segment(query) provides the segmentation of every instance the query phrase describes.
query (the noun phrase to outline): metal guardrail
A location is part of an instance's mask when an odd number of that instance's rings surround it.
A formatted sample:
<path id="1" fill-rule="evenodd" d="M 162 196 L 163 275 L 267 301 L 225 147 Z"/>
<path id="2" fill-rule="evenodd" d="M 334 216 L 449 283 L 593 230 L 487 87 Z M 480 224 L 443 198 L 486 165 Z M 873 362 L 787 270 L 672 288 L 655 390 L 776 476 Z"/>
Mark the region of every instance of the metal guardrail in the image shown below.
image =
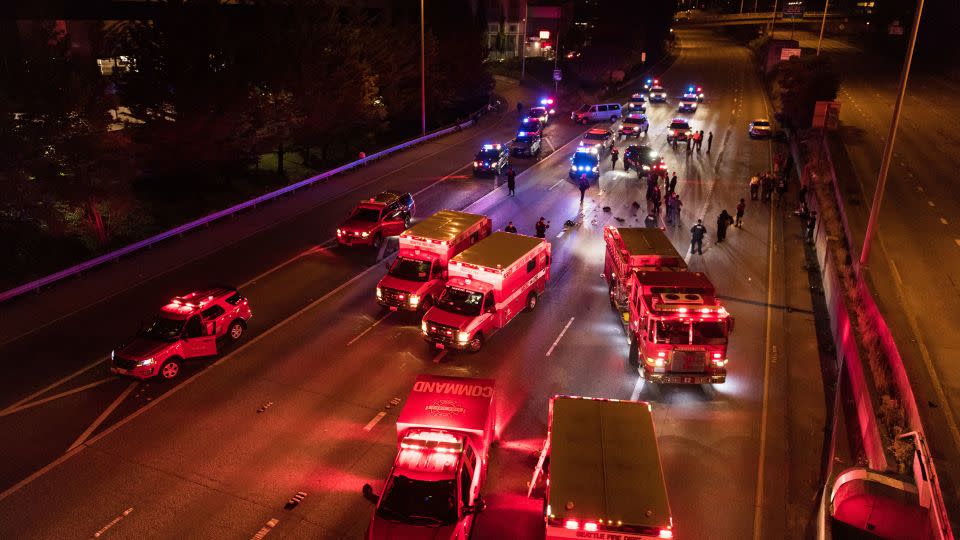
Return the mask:
<path id="1" fill-rule="evenodd" d="M 151 246 L 170 238 L 190 231 L 241 211 L 272 200 L 338 174 L 361 166 L 396 152 L 453 132 L 459 131 L 473 124 L 473 120 L 468 120 L 459 124 L 444 128 L 375 153 L 364 158 L 340 166 L 325 172 L 216 212 L 94 258 L 65 269 L 18 286 L 0 293 L 0 304 L 31 291 L 35 291 L 69 277 L 75 276 L 109 262 Z"/>

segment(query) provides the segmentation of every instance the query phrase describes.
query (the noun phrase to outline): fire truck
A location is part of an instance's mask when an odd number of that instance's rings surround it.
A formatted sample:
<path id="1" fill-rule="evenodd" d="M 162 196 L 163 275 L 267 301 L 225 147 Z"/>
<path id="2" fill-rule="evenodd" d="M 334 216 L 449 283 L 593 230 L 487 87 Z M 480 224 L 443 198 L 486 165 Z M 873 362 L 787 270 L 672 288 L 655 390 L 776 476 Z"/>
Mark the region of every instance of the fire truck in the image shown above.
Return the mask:
<path id="1" fill-rule="evenodd" d="M 494 380 L 426 375 L 419 375 L 397 421 L 398 452 L 382 493 L 377 496 L 369 484 L 363 487 L 364 495 L 378 503 L 366 534 L 368 540 L 402 539 L 467 539 L 470 535 L 475 516 L 485 508 L 480 492 L 485 480 L 488 462 L 488 450 L 495 439 Z"/>
<path id="2" fill-rule="evenodd" d="M 443 291 L 449 259 L 489 235 L 492 228 L 492 221 L 485 216 L 449 210 L 441 210 L 400 234 L 398 255 L 392 263 L 386 263 L 388 274 L 377 284 L 376 295 L 378 303 L 394 311 L 400 310 L 426 312 Z"/>
<path id="3" fill-rule="evenodd" d="M 629 292 L 630 277 L 633 271 L 659 271 L 663 270 L 682 271 L 686 270 L 687 266 L 682 256 L 675 248 L 663 230 L 658 228 L 630 228 L 611 226 L 606 226 L 603 233 L 605 244 L 605 253 L 604 276 L 608 285 L 611 306 L 622 315 L 629 311 L 627 300 Z"/>
<path id="4" fill-rule="evenodd" d="M 424 339 L 439 349 L 449 348 L 477 352 L 492 334 L 506 325 L 522 310 L 532 311 L 536 307 L 539 295 L 543 293 L 550 276 L 550 244 L 543 239 L 503 232 L 495 232 L 474 246 L 455 256 L 450 262 L 447 286 L 439 300 L 423 317 L 421 328 Z"/>
<path id="5" fill-rule="evenodd" d="M 547 439 L 534 474 L 531 489 L 545 483 L 544 516 L 547 540 L 572 538 L 614 540 L 673 539 L 673 522 L 661 465 L 650 405 L 645 402 L 565 396 L 555 396 L 550 401 Z"/>
<path id="6" fill-rule="evenodd" d="M 734 321 L 716 297 L 713 285 L 703 273 L 680 271 L 633 271 L 630 276 L 628 311 L 624 316 L 630 346 L 629 359 L 631 364 L 637 366 L 640 374 L 646 380 L 657 383 L 688 384 L 723 383 L 726 377 L 728 335 L 733 331 Z"/>

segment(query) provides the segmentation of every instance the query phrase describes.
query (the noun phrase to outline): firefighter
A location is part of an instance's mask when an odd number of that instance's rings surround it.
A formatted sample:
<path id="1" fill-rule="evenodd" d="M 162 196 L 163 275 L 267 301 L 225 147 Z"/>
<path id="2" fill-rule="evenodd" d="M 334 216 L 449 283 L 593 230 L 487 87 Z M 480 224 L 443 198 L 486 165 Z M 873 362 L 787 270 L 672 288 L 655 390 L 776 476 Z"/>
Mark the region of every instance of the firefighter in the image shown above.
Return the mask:
<path id="1" fill-rule="evenodd" d="M 725 208 L 718 216 L 717 221 L 717 243 L 722 242 L 725 238 L 727 227 L 735 221 L 733 219 Z"/>
<path id="2" fill-rule="evenodd" d="M 537 223 L 536 221 L 535 227 L 536 233 L 536 237 L 541 238 L 545 238 L 546 230 L 549 228 L 550 224 L 542 215 Z"/>

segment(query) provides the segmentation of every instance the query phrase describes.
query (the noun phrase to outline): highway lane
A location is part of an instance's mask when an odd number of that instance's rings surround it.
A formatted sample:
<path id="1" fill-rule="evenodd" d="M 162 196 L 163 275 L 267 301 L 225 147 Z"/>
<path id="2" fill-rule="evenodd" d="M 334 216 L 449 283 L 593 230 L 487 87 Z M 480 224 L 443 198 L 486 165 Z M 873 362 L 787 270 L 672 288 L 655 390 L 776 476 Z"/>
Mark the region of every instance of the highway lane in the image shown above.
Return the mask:
<path id="1" fill-rule="evenodd" d="M 960 136 L 954 128 L 960 120 L 960 109 L 953 98 L 960 89 L 960 83 L 943 75 L 915 69 L 910 79 L 868 272 L 877 302 L 892 329 L 912 383 L 948 501 L 947 507 L 960 508 L 960 370 L 954 360 L 960 347 L 960 337 L 954 317 L 944 315 L 960 311 L 960 199 L 956 196 L 960 183 L 956 172 L 960 164 Z M 838 99 L 842 102 L 840 142 L 831 148 L 845 198 L 849 222 L 854 231 L 855 252 L 860 252 L 896 94 L 900 63 L 880 58 L 842 39 L 825 39 L 824 50 L 838 66 L 842 82 Z M 800 34 L 803 47 L 816 46 L 816 36 Z M 952 516 L 955 524 L 960 515 Z"/>
<path id="2" fill-rule="evenodd" d="M 395 397 L 404 398 L 418 372 L 495 376 L 505 397 L 500 415 L 504 443 L 494 452 L 488 491 L 492 509 L 479 520 L 478 537 L 494 537 L 506 517 L 537 529 L 536 506 L 519 502 L 532 466 L 530 458 L 545 434 L 546 398 L 558 392 L 653 400 L 678 533 L 691 538 L 784 537 L 783 425 L 767 421 L 766 458 L 758 469 L 763 421 L 764 381 L 778 378 L 768 354 L 779 335 L 766 336 L 770 313 L 764 306 L 787 276 L 777 266 L 774 292 L 768 292 L 769 215 L 759 206 L 748 209 L 748 226 L 691 261 L 692 268 L 706 270 L 724 294 L 739 300 L 729 303 L 738 320 L 731 349 L 730 380 L 717 388 L 639 389 L 625 362 L 626 343 L 608 307 L 600 276 L 602 250 L 599 229 L 619 217 L 633 221 L 631 202 L 643 196 L 630 176 L 606 170 L 599 191 L 591 189 L 581 225 L 557 237 L 564 219 L 578 219 L 577 192 L 565 178 L 567 164 L 563 150 L 519 177 L 518 198 L 507 199 L 501 191 L 483 198 L 470 209 L 490 214 L 499 227 L 511 218 L 523 229 L 543 214 L 555 224 L 548 234 L 554 246 L 553 283 L 536 312 L 521 315 L 476 355 L 436 355 L 421 340 L 414 322 L 393 314 L 370 329 L 384 314 L 372 300 L 372 290 L 383 270 L 376 267 L 329 297 L 278 325 L 252 334 L 252 341 L 132 420 L 95 437 L 76 454 L 0 502 L 0 531 L 5 536 L 59 537 L 94 533 L 129 508 L 134 510 L 114 526 L 119 535 L 250 537 L 272 519 L 280 519 L 271 533 L 297 537 L 358 537 L 372 510 L 359 498 L 359 485 L 382 481 L 394 453 L 393 424 L 398 408 L 383 409 Z M 763 106 L 744 51 L 705 33 L 689 34 L 681 59 L 663 75 L 673 81 L 697 76 L 713 94 L 699 114 L 716 136 L 712 154 L 668 154 L 668 166 L 682 170 L 679 190 L 686 203 L 683 227 L 671 234 L 679 248 L 686 247 L 691 219 L 702 212 L 710 229 L 719 207 L 730 208 L 745 191 L 744 177 L 769 163 L 769 144 L 745 140 L 745 116 L 761 115 Z M 277 297 L 317 268 L 308 265 L 299 273 L 272 276 L 258 283 L 257 298 Z M 674 113 L 672 105 L 651 108 L 655 126 L 663 126 Z M 310 494 L 294 511 L 282 510 L 283 503 L 299 489 Z M 576 318 L 547 359 L 545 355 L 571 317 Z M 785 380 L 779 379 L 766 390 L 774 402 Z M 388 414 L 369 432 L 362 430 L 381 410 Z M 758 470 L 770 473 L 763 492 L 757 490 Z M 763 519 L 758 523 L 753 507 L 759 498 Z M 723 500 L 726 512 L 703 511 L 716 505 Z M 262 414 L 255 411 L 268 402 L 275 403 Z"/>

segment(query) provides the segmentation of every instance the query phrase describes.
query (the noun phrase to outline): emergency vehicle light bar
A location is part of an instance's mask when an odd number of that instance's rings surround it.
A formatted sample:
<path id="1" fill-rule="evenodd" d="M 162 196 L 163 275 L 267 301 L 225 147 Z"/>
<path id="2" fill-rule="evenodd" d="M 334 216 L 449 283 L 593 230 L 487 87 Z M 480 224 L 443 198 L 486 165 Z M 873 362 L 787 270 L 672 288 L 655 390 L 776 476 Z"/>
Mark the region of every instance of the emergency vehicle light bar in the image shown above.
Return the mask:
<path id="1" fill-rule="evenodd" d="M 432 452 L 456 454 L 462 451 L 463 447 L 462 441 L 453 435 L 445 432 L 439 432 L 419 431 L 405 436 L 401 442 L 400 447 L 405 450 L 434 451 Z"/>
<path id="2" fill-rule="evenodd" d="M 484 150 L 498 150 L 501 148 L 501 144 L 484 144 L 483 147 Z"/>

